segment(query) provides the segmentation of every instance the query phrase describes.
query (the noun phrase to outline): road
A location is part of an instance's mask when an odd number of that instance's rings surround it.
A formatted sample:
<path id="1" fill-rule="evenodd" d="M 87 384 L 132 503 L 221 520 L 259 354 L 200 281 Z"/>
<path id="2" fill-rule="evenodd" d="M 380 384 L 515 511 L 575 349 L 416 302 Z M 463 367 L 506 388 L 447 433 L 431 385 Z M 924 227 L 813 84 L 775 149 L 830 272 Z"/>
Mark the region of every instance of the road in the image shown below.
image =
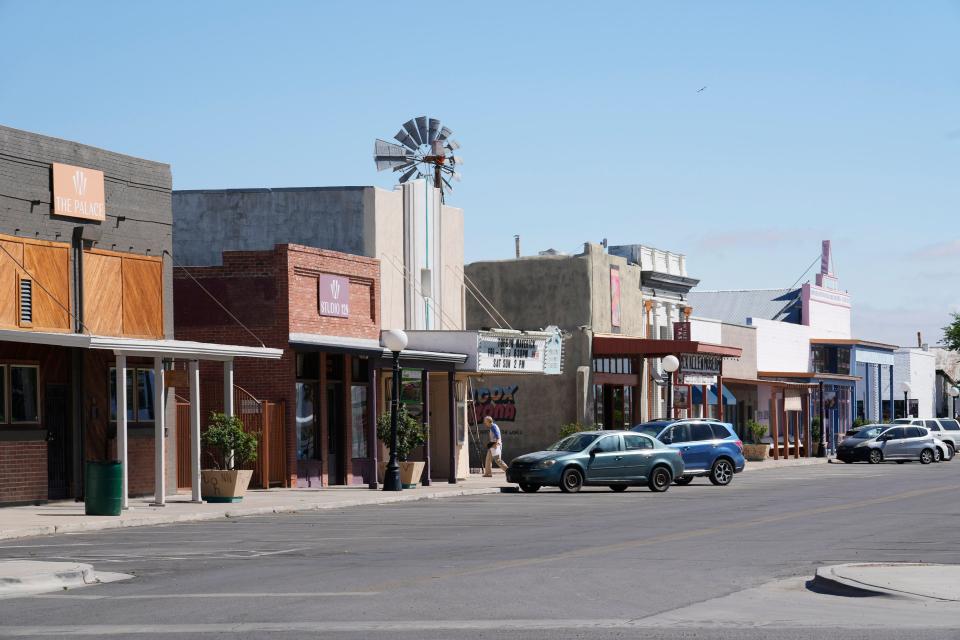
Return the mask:
<path id="1" fill-rule="evenodd" d="M 99 570 L 133 574 L 134 579 L 55 594 L 0 600 L 0 637 L 69 637 L 416 638 L 731 638 L 776 637 L 900 638 L 907 628 L 913 638 L 956 638 L 960 611 L 871 598 L 847 598 L 811 592 L 804 584 L 818 565 L 862 561 L 911 561 L 960 563 L 957 527 L 960 522 L 960 461 L 935 465 L 820 465 L 740 474 L 729 487 L 715 487 L 702 479 L 659 495 L 640 488 L 618 494 L 605 489 L 587 489 L 573 496 L 545 490 L 535 494 L 503 494 L 28 539 L 0 544 L 0 557 L 87 561 Z"/>

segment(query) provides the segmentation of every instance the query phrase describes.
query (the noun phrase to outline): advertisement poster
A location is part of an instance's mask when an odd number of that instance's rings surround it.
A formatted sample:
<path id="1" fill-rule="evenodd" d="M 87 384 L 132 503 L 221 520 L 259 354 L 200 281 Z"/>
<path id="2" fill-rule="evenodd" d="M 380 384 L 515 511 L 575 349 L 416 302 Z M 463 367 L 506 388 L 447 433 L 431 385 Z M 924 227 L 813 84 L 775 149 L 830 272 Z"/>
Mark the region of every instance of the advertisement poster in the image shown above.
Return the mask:
<path id="1" fill-rule="evenodd" d="M 688 410 L 691 408 L 690 404 L 691 400 L 690 393 L 690 386 L 685 384 L 674 385 L 674 395 L 673 406 L 675 410 L 683 409 Z"/>
<path id="2" fill-rule="evenodd" d="M 617 328 L 621 327 L 621 285 L 619 268 L 614 266 L 610 268 L 611 311 L 611 323 L 612 327 Z"/>

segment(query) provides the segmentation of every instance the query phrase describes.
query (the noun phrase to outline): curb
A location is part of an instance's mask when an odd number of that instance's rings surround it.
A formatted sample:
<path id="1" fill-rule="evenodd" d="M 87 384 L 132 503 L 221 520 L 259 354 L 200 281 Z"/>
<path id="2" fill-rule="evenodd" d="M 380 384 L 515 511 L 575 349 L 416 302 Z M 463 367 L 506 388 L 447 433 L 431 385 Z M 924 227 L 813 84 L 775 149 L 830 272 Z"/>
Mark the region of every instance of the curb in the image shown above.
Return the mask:
<path id="1" fill-rule="evenodd" d="M 28 593 L 46 592 L 85 586 L 98 582 L 91 564 L 62 562 L 11 561 L 9 562 L 0 562 L 0 596 L 17 595 Z M 5 576 L 4 573 L 13 573 Z"/>
<path id="2" fill-rule="evenodd" d="M 803 458 L 799 459 L 793 459 L 782 461 L 775 461 L 771 459 L 769 462 L 749 462 L 744 466 L 744 471 L 753 471 L 768 470 L 783 469 L 795 467 L 819 465 L 828 463 L 828 458 Z"/>
<path id="3" fill-rule="evenodd" d="M 811 584 L 820 590 L 831 595 L 850 597 L 898 597 L 877 587 L 876 591 L 870 586 L 848 580 L 837 574 L 836 569 L 847 565 L 833 565 L 817 568 Z"/>
<path id="4" fill-rule="evenodd" d="M 920 593 L 910 586 L 909 580 L 898 582 L 887 577 L 887 586 L 872 583 L 876 580 L 884 581 L 879 576 L 872 578 L 861 576 L 857 579 L 843 574 L 846 569 L 861 569 L 874 567 L 895 569 L 905 567 L 919 567 L 933 570 L 953 566 L 919 563 L 846 563 L 848 564 L 831 565 L 818 568 L 810 584 L 822 591 L 834 595 L 852 597 L 873 597 L 907 599 L 940 602 L 958 602 L 957 598 L 933 593 Z"/>
<path id="5" fill-rule="evenodd" d="M 374 500 L 347 499 L 319 504 L 282 505 L 263 507 L 238 508 L 222 512 L 183 514 L 171 517 L 153 516 L 120 518 L 107 520 L 23 528 L 7 531 L 0 530 L 0 540 L 5 540 L 68 533 L 75 533 L 142 526 L 154 526 L 190 522 L 208 521 L 226 518 L 299 512 L 305 512 L 425 500 L 500 493 L 500 486 L 439 492 L 392 495 L 383 495 Z"/>

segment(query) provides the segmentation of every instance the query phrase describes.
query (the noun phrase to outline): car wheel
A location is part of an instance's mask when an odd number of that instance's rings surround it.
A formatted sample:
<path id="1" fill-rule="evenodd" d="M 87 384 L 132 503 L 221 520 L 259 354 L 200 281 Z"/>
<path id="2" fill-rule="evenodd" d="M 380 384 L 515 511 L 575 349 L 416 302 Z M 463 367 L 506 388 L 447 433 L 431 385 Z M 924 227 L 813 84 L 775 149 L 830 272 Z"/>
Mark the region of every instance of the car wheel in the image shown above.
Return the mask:
<path id="1" fill-rule="evenodd" d="M 561 490 L 566 493 L 572 493 L 577 492 L 581 489 L 583 482 L 583 476 L 578 469 L 572 467 L 565 470 L 561 476 L 560 487 Z"/>
<path id="2" fill-rule="evenodd" d="M 721 458 L 716 461 L 711 469 L 710 476 L 710 480 L 714 485 L 723 486 L 730 484 L 734 474 L 734 469 L 732 464 L 728 459 Z"/>
<path id="3" fill-rule="evenodd" d="M 876 449 L 871 450 L 869 455 L 868 460 L 870 464 L 878 464 L 882 462 L 883 458 L 883 453 Z"/>
<path id="4" fill-rule="evenodd" d="M 692 476 L 681 476 L 674 479 L 674 483 L 681 486 L 689 485 L 693 481 L 694 477 Z"/>
<path id="5" fill-rule="evenodd" d="M 939 463 L 943 461 L 944 455 L 943 451 L 938 447 L 934 449 L 934 462 Z"/>
<path id="6" fill-rule="evenodd" d="M 623 492 L 627 489 L 627 485 L 623 484 L 616 484 L 612 485 L 609 485 L 609 488 L 615 492 Z"/>
<path id="7" fill-rule="evenodd" d="M 537 492 L 541 487 L 541 485 L 533 483 L 520 483 L 520 489 L 524 492 L 530 493 Z"/>
<path id="8" fill-rule="evenodd" d="M 668 490 L 672 480 L 671 473 L 665 466 L 658 466 L 652 470 L 648 483 L 649 489 L 654 492 L 664 492 Z"/>
<path id="9" fill-rule="evenodd" d="M 954 446 L 953 446 L 949 443 L 947 443 L 947 447 L 949 455 L 948 458 L 952 460 L 954 457 L 956 452 Z"/>
<path id="10" fill-rule="evenodd" d="M 924 449 L 920 455 L 920 459 L 921 463 L 925 465 L 934 462 L 934 454 L 932 450 L 928 449 Z"/>

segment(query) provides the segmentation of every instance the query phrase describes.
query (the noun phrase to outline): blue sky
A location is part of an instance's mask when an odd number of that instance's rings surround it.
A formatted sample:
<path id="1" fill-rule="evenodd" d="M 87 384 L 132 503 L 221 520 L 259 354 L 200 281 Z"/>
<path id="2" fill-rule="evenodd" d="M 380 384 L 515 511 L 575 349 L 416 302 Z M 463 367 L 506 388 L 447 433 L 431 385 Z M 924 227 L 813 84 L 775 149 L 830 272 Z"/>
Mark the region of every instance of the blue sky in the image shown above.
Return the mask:
<path id="1" fill-rule="evenodd" d="M 434 115 L 453 129 L 464 154 L 463 180 L 448 201 L 465 209 L 468 261 L 512 256 L 514 234 L 520 234 L 525 254 L 547 248 L 575 251 L 585 240 L 648 244 L 688 254 L 688 270 L 707 289 L 789 287 L 818 254 L 821 238 L 833 239 L 836 271 L 854 299 L 854 328 L 859 337 L 912 345 L 917 330 L 936 343 L 950 311 L 960 311 L 960 180 L 960 2 L 504 2 L 450 3 L 344 2 L 60 2 L 0 0 L 5 53 L 0 60 L 0 123 L 171 163 L 175 189 L 365 184 L 391 187 L 390 174 L 376 174 L 370 157 L 374 137 L 390 138 L 407 118 Z"/>

